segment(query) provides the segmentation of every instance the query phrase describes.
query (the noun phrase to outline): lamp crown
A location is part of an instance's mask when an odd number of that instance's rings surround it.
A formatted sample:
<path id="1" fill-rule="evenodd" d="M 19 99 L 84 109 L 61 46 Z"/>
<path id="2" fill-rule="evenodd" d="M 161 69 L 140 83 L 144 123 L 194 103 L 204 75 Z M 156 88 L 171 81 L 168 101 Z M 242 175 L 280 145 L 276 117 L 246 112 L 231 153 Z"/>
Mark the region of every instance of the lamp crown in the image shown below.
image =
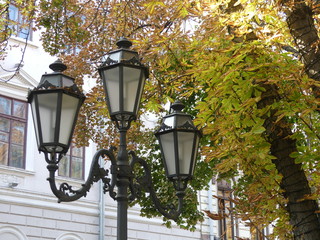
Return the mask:
<path id="1" fill-rule="evenodd" d="M 117 41 L 116 44 L 119 48 L 123 48 L 128 49 L 132 46 L 132 42 L 126 38 L 125 37 L 121 37 L 120 40 Z"/>
<path id="2" fill-rule="evenodd" d="M 177 100 L 171 105 L 171 106 L 170 108 L 176 112 L 181 112 L 182 110 L 183 108 L 184 110 L 185 106 L 181 101 Z"/>
<path id="3" fill-rule="evenodd" d="M 49 68 L 55 72 L 62 72 L 66 70 L 67 68 L 67 66 L 63 63 L 62 62 L 60 59 L 57 59 L 55 62 L 49 65 Z"/>

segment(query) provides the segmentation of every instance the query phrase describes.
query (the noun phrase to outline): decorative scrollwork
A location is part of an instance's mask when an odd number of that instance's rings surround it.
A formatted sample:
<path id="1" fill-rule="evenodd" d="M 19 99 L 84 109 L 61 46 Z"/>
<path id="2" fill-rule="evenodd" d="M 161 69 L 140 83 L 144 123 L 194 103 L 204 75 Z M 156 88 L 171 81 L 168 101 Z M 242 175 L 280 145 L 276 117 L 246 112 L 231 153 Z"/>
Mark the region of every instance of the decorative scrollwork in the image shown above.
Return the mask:
<path id="1" fill-rule="evenodd" d="M 131 194 L 128 198 L 129 201 L 132 201 L 140 196 L 144 190 L 149 193 L 156 208 L 162 215 L 170 219 L 176 220 L 181 213 L 184 194 L 185 193 L 181 191 L 176 194 L 178 198 L 178 207 L 172 204 L 162 205 L 159 199 L 156 195 L 152 179 L 150 167 L 144 159 L 137 157 L 133 151 L 130 151 L 131 158 L 130 165 L 125 168 L 119 170 L 116 159 L 113 152 L 115 148 L 110 148 L 110 150 L 103 149 L 99 151 L 94 155 L 89 175 L 86 181 L 80 189 L 73 189 L 73 187 L 67 183 L 62 183 L 58 190 L 55 180 L 55 173 L 58 168 L 58 164 L 59 160 L 55 159 L 54 154 L 51 154 L 51 160 L 47 159 L 49 163 L 47 167 L 50 174 L 48 179 L 52 191 L 58 199 L 58 202 L 67 202 L 74 201 L 82 197 L 87 195 L 93 183 L 102 180 L 104 193 L 109 192 L 110 197 L 116 200 L 118 196 L 114 190 L 119 175 L 124 174 L 129 177 L 130 182 L 129 186 Z M 111 162 L 111 179 L 109 176 L 109 170 L 100 166 L 99 161 L 100 157 L 108 157 Z M 143 171 L 143 175 L 138 177 L 131 173 L 136 164 L 137 165 L 141 166 Z M 130 170 L 130 174 L 126 173 Z M 61 158 L 60 154 L 58 158 Z M 121 172 L 121 170 L 126 172 Z"/>
<path id="2" fill-rule="evenodd" d="M 184 192 L 177 192 L 176 196 L 178 197 L 178 207 L 172 204 L 162 205 L 159 199 L 156 194 L 152 180 L 151 171 L 149 166 L 145 160 L 136 156 L 136 154 L 132 151 L 128 152 L 132 157 L 130 164 L 132 170 L 136 164 L 138 164 L 143 167 L 144 172 L 144 176 L 137 178 L 135 175 L 130 181 L 130 189 L 131 195 L 128 197 L 131 201 L 137 198 L 141 193 L 142 188 L 149 193 L 155 206 L 160 213 L 167 218 L 172 219 L 176 221 L 181 212 L 182 208 L 182 204 L 184 195 Z M 135 178 L 135 184 L 133 178 Z"/>
<path id="3" fill-rule="evenodd" d="M 174 127 L 178 129 L 192 130 L 196 129 L 194 125 L 193 125 L 188 121 L 187 120 L 184 124 L 177 126 Z M 163 122 L 159 129 L 159 133 L 161 131 L 169 130 L 173 129 L 173 126 L 169 126 L 164 123 Z"/>
<path id="4" fill-rule="evenodd" d="M 135 57 L 130 58 L 132 59 L 123 59 L 120 61 L 115 60 L 110 58 L 111 57 L 108 57 L 101 67 L 107 66 L 120 63 L 133 65 L 142 66 L 144 65 Z"/>
<path id="5" fill-rule="evenodd" d="M 55 178 L 55 173 L 58 168 L 58 161 L 53 158 L 55 158 L 54 154 L 51 155 L 51 159 L 47 167 L 50 174 L 48 179 L 52 191 L 58 199 L 59 202 L 67 202 L 74 201 L 82 197 L 87 195 L 87 193 L 90 189 L 93 183 L 98 181 L 101 179 L 104 184 L 103 188 L 104 192 L 109 192 L 110 196 L 114 198 L 116 194 L 114 191 L 114 187 L 116 182 L 114 175 L 111 179 L 108 176 L 110 172 L 106 169 L 100 167 L 99 161 L 100 157 L 108 156 L 111 161 L 113 165 L 116 161 L 113 152 L 114 148 L 110 148 L 110 150 L 103 149 L 99 151 L 94 155 L 89 175 L 86 181 L 80 189 L 75 190 L 67 183 L 62 183 L 58 189 L 56 185 Z"/>
<path id="6" fill-rule="evenodd" d="M 71 187 L 67 182 L 66 184 L 65 182 L 61 184 L 59 188 L 59 190 L 63 192 L 64 194 L 69 196 L 71 193 L 71 195 L 76 194 L 77 191 L 75 191 L 72 189 L 72 185 Z"/>

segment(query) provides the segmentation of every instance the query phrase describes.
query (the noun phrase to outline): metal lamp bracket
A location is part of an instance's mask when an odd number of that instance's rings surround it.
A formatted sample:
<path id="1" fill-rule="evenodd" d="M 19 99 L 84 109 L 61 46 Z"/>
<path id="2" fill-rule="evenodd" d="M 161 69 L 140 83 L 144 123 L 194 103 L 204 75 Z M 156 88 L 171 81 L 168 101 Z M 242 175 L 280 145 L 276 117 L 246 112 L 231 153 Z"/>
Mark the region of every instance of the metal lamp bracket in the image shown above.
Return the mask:
<path id="1" fill-rule="evenodd" d="M 52 191 L 58 199 L 58 202 L 70 202 L 86 196 L 94 182 L 98 182 L 100 179 L 103 183 L 103 189 L 104 193 L 109 192 L 110 197 L 116 200 L 117 198 L 117 193 L 115 189 L 118 179 L 125 178 L 129 179 L 129 188 L 131 193 L 128 197 L 128 201 L 132 202 L 142 194 L 142 190 L 149 193 L 155 206 L 160 213 L 167 218 L 172 219 L 176 221 L 180 214 L 182 209 L 183 198 L 185 193 L 180 191 L 176 193 L 178 200 L 178 204 L 177 209 L 173 204 L 165 205 L 162 204 L 156 194 L 152 180 L 150 167 L 144 159 L 137 157 L 133 151 L 130 151 L 131 160 L 129 165 L 118 165 L 114 153 L 115 148 L 111 147 L 109 150 L 103 149 L 99 151 L 94 155 L 89 175 L 86 181 L 80 189 L 75 189 L 66 182 L 60 184 L 59 189 L 56 184 L 55 174 L 58 169 L 58 164 L 63 155 L 62 153 L 58 155 L 57 159 L 55 159 L 56 154 L 51 154 L 51 159 L 47 159 L 48 164 L 49 176 L 48 180 Z M 111 163 L 110 171 L 100 166 L 99 161 L 101 157 L 110 159 Z M 137 166 L 142 167 L 144 175 L 140 177 L 134 176 L 132 169 Z M 111 173 L 111 177 L 109 177 L 109 172 Z"/>

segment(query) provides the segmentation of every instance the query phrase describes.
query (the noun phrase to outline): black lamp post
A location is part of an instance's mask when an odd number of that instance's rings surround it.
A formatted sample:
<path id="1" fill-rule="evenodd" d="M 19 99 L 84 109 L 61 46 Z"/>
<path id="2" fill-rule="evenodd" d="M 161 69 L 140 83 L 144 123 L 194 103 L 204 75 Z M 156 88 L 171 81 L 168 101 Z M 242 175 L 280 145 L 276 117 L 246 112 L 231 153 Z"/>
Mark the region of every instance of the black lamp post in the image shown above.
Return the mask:
<path id="1" fill-rule="evenodd" d="M 108 150 L 103 149 L 98 151 L 93 158 L 88 178 L 80 189 L 74 190 L 68 183 L 62 183 L 58 189 L 55 182 L 55 177 L 59 162 L 64 155 L 68 151 L 80 107 L 85 98 L 71 78 L 61 73 L 67 68 L 59 60 L 50 65 L 53 73 L 43 75 L 38 87 L 29 92 L 28 101 L 31 105 L 39 151 L 43 151 L 48 164 L 49 176 L 48 180 L 52 191 L 60 201 L 74 201 L 86 195 L 93 183 L 102 180 L 104 184 L 104 193 L 108 192 L 111 197 L 118 202 L 117 215 L 117 240 L 127 240 L 127 213 L 128 203 L 139 197 L 142 188 L 149 192 L 155 206 L 162 215 L 175 221 L 181 213 L 183 199 L 187 185 L 187 181 L 191 179 L 193 174 L 200 135 L 200 131 L 194 126 L 190 115 L 181 112 L 184 106 L 178 101 L 171 106 L 173 112 L 164 118 L 162 125 L 156 134 L 159 141 L 167 177 L 174 185 L 178 199 L 178 205 L 176 210 L 170 206 L 162 205 L 157 197 L 153 186 L 150 169 L 146 161 L 138 157 L 133 151 L 127 152 L 126 139 L 127 131 L 130 127 L 130 123 L 137 118 L 140 101 L 145 81 L 148 76 L 148 68 L 141 64 L 137 52 L 128 49 L 132 44 L 129 40 L 122 38 L 117 43 L 119 49 L 111 52 L 106 61 L 98 70 L 103 82 L 109 112 L 112 120 L 116 122 L 120 135 L 120 145 L 116 156 L 112 147 Z M 111 178 L 108 170 L 99 165 L 99 157 L 108 157 L 111 161 Z M 134 175 L 133 169 L 136 164 L 142 166 L 144 175 L 140 177 Z"/>

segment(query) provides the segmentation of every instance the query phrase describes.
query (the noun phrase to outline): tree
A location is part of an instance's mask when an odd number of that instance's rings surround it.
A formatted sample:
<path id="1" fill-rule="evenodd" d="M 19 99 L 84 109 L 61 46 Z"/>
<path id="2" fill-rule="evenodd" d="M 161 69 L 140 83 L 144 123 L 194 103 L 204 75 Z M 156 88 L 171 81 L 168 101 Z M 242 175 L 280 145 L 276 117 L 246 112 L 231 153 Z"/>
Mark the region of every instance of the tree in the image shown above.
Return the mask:
<path id="1" fill-rule="evenodd" d="M 112 1 L 42 0 L 34 11 L 32 17 L 40 28 L 44 28 L 42 38 L 45 49 L 52 54 L 59 54 L 72 68 L 68 71 L 81 84 L 85 76 L 97 79 L 95 68 L 100 64 L 103 56 L 112 48 L 119 37 L 126 36 L 134 41 L 134 45 L 151 69 L 151 76 L 146 85 L 141 111 L 163 112 L 162 103 L 178 98 L 186 103 L 188 111 L 196 116 L 196 122 L 204 131 L 201 154 L 214 168 L 200 164 L 206 177 L 195 189 L 199 189 L 216 171 L 222 179 L 237 178 L 234 194 L 237 215 L 253 226 L 262 227 L 268 224 L 274 224 L 274 234 L 269 238 L 276 237 L 283 239 L 319 239 L 320 229 L 318 218 L 319 179 L 319 143 L 320 139 L 319 110 L 319 45 L 317 13 L 319 7 L 317 1 L 276 0 L 272 1 L 256 0 L 230 0 L 214 1 L 204 0 L 182 1 L 157 1 L 147 0 L 125 1 Z M 107 116 L 98 79 L 99 84 L 93 89 L 83 110 L 80 127 L 109 125 L 102 116 Z M 101 135 L 91 127 L 89 132 L 78 131 L 79 139 L 94 138 L 103 144 Z M 199 216 L 188 222 L 194 208 L 179 220 L 182 225 L 190 227 Z M 154 214 L 145 198 L 141 203 L 146 215 Z M 138 123 L 134 129 L 138 131 L 146 131 Z M 99 114 L 89 116 L 93 109 L 98 110 Z M 137 131 L 132 131 L 132 136 L 138 136 Z M 152 145 L 141 140 L 141 144 Z M 160 188 L 162 180 L 157 179 Z M 71 47 L 78 51 L 68 51 Z M 109 127 L 111 135 L 114 128 Z"/>

